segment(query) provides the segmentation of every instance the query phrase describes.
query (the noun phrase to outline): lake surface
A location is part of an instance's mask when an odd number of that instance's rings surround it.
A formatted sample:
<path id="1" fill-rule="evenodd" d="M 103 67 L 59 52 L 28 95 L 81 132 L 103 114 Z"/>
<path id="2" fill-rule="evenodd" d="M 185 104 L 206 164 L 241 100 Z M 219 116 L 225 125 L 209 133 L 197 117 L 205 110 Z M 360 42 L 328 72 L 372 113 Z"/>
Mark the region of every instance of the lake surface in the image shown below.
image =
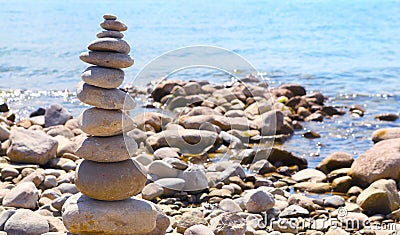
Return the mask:
<path id="1" fill-rule="evenodd" d="M 83 107 L 74 97 L 75 86 L 80 80 L 80 73 L 88 66 L 79 60 L 78 56 L 95 37 L 104 13 L 115 13 L 129 28 L 124 37 L 131 45 L 135 65 L 126 70 L 126 81 L 133 81 L 137 73 L 151 60 L 168 51 L 191 45 L 208 45 L 226 48 L 245 58 L 270 79 L 271 86 L 292 82 L 300 83 L 311 91 L 319 91 L 330 97 L 329 104 L 340 105 L 362 104 L 367 110 L 366 117 L 354 120 L 348 113 L 343 117 L 326 120 L 322 123 L 306 123 L 303 127 L 321 133 L 322 139 L 308 140 L 301 137 L 302 130 L 286 143 L 285 147 L 300 155 L 309 156 L 318 153 L 318 157 L 308 157 L 312 167 L 322 158 L 335 151 L 345 151 L 357 155 L 371 146 L 370 135 L 377 127 L 400 126 L 400 122 L 376 122 L 373 118 L 376 113 L 399 113 L 400 91 L 400 1 L 371 0 L 359 1 L 304 1 L 147 1 L 6 1 L 1 0 L 0 14 L 2 18 L 0 28 L 0 96 L 23 117 L 36 108 L 58 102 L 69 108 L 76 117 Z M 216 81 L 214 76 L 199 73 L 193 79 Z"/>

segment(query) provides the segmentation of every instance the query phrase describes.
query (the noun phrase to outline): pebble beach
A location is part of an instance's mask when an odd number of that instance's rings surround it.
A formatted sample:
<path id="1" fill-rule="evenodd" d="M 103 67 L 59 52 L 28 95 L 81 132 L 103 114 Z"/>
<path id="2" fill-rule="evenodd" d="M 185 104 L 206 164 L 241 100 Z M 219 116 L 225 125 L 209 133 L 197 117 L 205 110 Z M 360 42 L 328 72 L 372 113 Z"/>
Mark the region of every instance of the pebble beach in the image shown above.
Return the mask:
<path id="1" fill-rule="evenodd" d="M 146 75 L 145 56 L 140 56 L 142 39 L 132 40 L 136 25 L 125 14 L 96 14 L 97 23 L 85 25 L 91 37 L 83 36 L 83 46 L 65 59 L 75 61 L 68 64 L 78 77 L 66 83 L 61 79 L 52 86 L 45 78 L 38 85 L 48 84 L 48 89 L 37 89 L 30 85 L 20 85 L 24 75 L 6 59 L 13 56 L 1 48 L 0 60 L 6 61 L 0 71 L 0 80 L 19 74 L 17 81 L 1 89 L 0 120 L 0 234 L 31 235 L 41 234 L 54 235 L 62 234 L 205 235 L 326 234 L 395 234 L 400 230 L 400 123 L 398 107 L 399 91 L 396 85 L 400 69 L 395 66 L 397 52 L 390 41 L 383 42 L 393 53 L 381 52 L 381 59 L 371 71 L 346 67 L 355 74 L 372 76 L 341 81 L 332 79 L 333 71 L 322 72 L 324 66 L 307 67 L 312 75 L 294 73 L 295 69 L 271 61 L 269 72 L 239 70 L 210 72 L 202 68 L 176 72 L 163 77 L 155 70 Z M 261 54 L 233 49 L 239 56 L 254 55 L 256 64 L 265 66 Z M 369 58 L 354 66 L 366 65 L 374 60 Z M 258 2 L 251 2 L 249 9 L 260 6 Z M 295 66 L 299 61 L 290 60 Z"/>

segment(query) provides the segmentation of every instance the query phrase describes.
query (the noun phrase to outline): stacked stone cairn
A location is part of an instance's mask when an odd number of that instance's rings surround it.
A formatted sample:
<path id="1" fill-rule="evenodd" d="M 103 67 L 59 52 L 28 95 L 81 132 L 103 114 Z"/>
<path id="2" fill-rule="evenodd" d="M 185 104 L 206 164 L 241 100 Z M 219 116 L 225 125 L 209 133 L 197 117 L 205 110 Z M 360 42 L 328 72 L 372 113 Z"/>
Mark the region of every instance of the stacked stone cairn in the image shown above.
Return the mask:
<path id="1" fill-rule="evenodd" d="M 75 234 L 149 234 L 156 229 L 157 217 L 160 218 L 160 213 L 154 204 L 139 198 L 133 197 L 141 192 L 147 180 L 146 173 L 138 163 L 130 157 L 131 153 L 136 153 L 137 145 L 134 140 L 123 134 L 135 128 L 135 124 L 125 111 L 135 107 L 133 100 L 125 93 L 118 88 L 124 80 L 124 72 L 120 69 L 130 67 L 135 62 L 129 55 L 130 47 L 126 41 L 122 40 L 124 35 L 120 32 L 127 30 L 127 26 L 118 20 L 116 16 L 110 15 L 103 15 L 104 21 L 99 25 L 105 30 L 97 34 L 98 39 L 88 45 L 89 52 L 85 52 L 80 55 L 81 60 L 94 66 L 88 67 L 82 74 L 82 80 L 77 89 L 77 96 L 80 101 L 94 107 L 85 110 L 79 117 L 79 126 L 88 136 L 77 150 L 76 155 L 84 159 L 77 168 L 75 178 L 75 183 L 80 192 L 70 197 L 63 206 L 63 221 L 69 231 Z"/>

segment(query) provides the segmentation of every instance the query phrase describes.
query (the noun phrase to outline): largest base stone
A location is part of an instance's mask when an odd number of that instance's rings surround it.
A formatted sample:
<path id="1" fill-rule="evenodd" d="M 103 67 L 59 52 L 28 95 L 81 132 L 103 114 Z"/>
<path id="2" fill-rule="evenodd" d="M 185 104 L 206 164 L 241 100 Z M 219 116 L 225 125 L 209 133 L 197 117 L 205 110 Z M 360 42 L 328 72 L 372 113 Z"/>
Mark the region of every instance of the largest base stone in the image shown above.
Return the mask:
<path id="1" fill-rule="evenodd" d="M 145 234 L 150 232 L 156 227 L 157 213 L 157 209 L 153 204 L 142 199 L 134 198 L 133 197 L 122 201 L 101 201 L 92 199 L 80 193 L 78 193 L 70 197 L 65 203 L 62 209 L 63 219 L 64 224 L 70 233 L 83 235 L 81 234 L 132 234 L 130 235 Z"/>

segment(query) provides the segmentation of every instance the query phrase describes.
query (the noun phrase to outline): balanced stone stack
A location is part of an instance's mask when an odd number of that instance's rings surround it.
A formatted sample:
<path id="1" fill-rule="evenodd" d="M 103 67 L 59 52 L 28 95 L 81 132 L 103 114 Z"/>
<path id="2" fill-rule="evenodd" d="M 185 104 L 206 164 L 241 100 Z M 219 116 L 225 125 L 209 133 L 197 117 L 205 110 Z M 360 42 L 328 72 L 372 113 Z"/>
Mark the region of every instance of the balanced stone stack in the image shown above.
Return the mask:
<path id="1" fill-rule="evenodd" d="M 142 167 L 130 157 L 130 153 L 136 152 L 137 148 L 136 142 L 126 135 L 125 139 L 123 134 L 135 128 L 135 124 L 125 111 L 134 108 L 134 103 L 130 96 L 118 89 L 124 79 L 124 72 L 120 69 L 132 66 L 134 61 L 129 55 L 130 47 L 126 41 L 122 40 L 124 35 L 120 32 L 127 30 L 127 26 L 121 22 L 114 15 L 103 15 L 104 21 L 99 25 L 105 30 L 97 34 L 98 39 L 90 43 L 88 47 L 89 51 L 81 54 L 79 59 L 95 66 L 88 67 L 82 74 L 82 82 L 78 85 L 77 96 L 79 100 L 93 107 L 83 111 L 79 118 L 79 124 L 81 129 L 88 134 L 87 138 L 77 150 L 76 155 L 84 159 L 76 170 L 75 183 L 80 192 L 67 200 L 63 207 L 63 221 L 70 233 L 83 234 L 146 234 L 156 229 L 156 221 L 159 213 L 153 204 L 142 199 L 134 198 L 144 187 L 147 179 L 146 174 Z"/>

